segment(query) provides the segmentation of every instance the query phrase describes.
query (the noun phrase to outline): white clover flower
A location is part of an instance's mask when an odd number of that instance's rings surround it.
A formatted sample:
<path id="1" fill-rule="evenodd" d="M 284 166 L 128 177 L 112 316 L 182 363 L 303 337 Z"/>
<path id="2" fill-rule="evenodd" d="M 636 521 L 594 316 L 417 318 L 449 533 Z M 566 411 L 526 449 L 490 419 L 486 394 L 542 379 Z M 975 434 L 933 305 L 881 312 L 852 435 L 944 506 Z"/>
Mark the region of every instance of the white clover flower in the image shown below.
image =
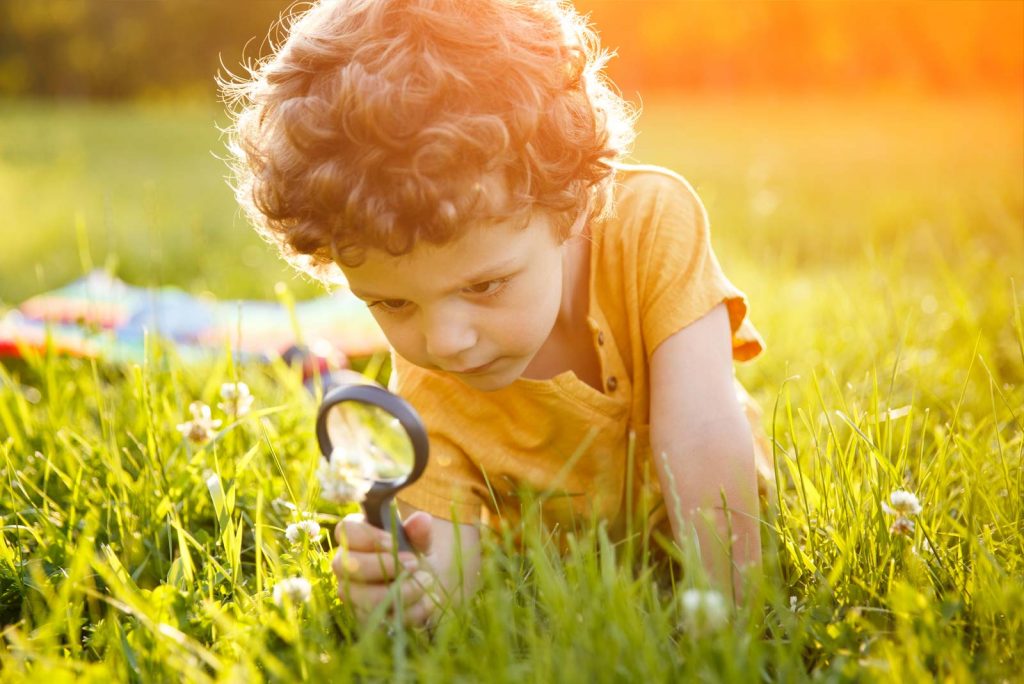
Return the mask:
<path id="1" fill-rule="evenodd" d="M 289 524 L 286 529 L 285 535 L 289 542 L 296 544 L 301 543 L 303 539 L 314 540 L 319 536 L 321 530 L 320 526 L 316 521 L 310 520 L 302 520 L 301 522 Z"/>
<path id="2" fill-rule="evenodd" d="M 680 600 L 681 606 L 682 623 L 687 632 L 694 635 L 708 634 L 720 630 L 728 623 L 728 609 L 724 598 L 718 591 L 690 589 L 683 592 Z"/>
<path id="3" fill-rule="evenodd" d="M 296 576 L 284 579 L 276 583 L 273 589 L 273 599 L 274 603 L 280 606 L 287 600 L 294 604 L 305 603 L 309 601 L 312 589 L 309 581 L 303 577 Z"/>
<path id="4" fill-rule="evenodd" d="M 915 523 L 909 518 L 918 514 L 923 510 L 916 495 L 906 490 L 896 490 L 890 494 L 891 506 L 884 502 L 880 502 L 885 513 L 896 516 L 889 529 L 890 533 L 894 535 L 907 536 L 913 535 L 915 528 Z"/>
<path id="5" fill-rule="evenodd" d="M 883 501 L 881 505 L 884 511 L 888 514 L 904 517 L 919 514 L 922 508 L 916 495 L 910 492 L 903 490 L 896 490 L 891 493 L 890 497 L 891 507 Z"/>
<path id="6" fill-rule="evenodd" d="M 905 536 L 909 536 L 913 535 L 915 528 L 915 523 L 907 517 L 899 516 L 894 521 L 890 527 L 889 530 L 891 534 Z"/>
<path id="7" fill-rule="evenodd" d="M 251 394 L 248 385 L 242 381 L 236 383 L 223 383 L 220 389 L 220 397 L 224 400 L 218 403 L 218 407 L 225 413 L 239 419 L 250 411 L 254 398 Z"/>
<path id="8" fill-rule="evenodd" d="M 197 444 L 207 443 L 216 433 L 216 428 L 221 426 L 222 420 L 211 420 L 211 408 L 201 401 L 194 401 L 189 405 L 189 410 L 193 417 L 192 421 L 181 423 L 175 427 L 190 441 Z"/>
<path id="9" fill-rule="evenodd" d="M 371 460 L 365 457 L 358 450 L 342 447 L 334 448 L 329 460 L 321 459 L 317 473 L 321 488 L 322 499 L 336 503 L 361 502 L 374 483 L 376 470 Z"/>

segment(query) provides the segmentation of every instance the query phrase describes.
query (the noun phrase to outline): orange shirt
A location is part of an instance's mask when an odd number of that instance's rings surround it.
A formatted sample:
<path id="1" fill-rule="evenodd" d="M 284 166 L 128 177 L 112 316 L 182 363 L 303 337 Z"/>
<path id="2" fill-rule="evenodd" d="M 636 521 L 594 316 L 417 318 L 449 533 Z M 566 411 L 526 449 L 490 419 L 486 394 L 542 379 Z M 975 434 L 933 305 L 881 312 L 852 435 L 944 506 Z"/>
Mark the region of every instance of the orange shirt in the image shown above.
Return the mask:
<path id="1" fill-rule="evenodd" d="M 592 223 L 588 322 L 604 380 L 603 392 L 589 385 L 568 371 L 546 380 L 520 378 L 507 387 L 493 392 L 476 391 L 454 377 L 416 367 L 395 355 L 392 387 L 415 407 L 426 424 L 430 440 L 430 460 L 422 479 L 399 494 L 399 500 L 441 518 L 465 523 L 514 524 L 520 519 L 520 496 L 524 490 L 542 494 L 544 523 L 564 530 L 594 518 L 608 520 L 614 535 L 624 522 L 627 482 L 634 488 L 632 502 L 644 501 L 642 488 L 655 489 L 652 501 L 660 501 L 649 448 L 650 360 L 657 345 L 725 301 L 733 333 L 733 355 L 735 360 L 749 360 L 761 351 L 764 343 L 746 319 L 745 296 L 725 277 L 711 247 L 706 211 L 692 187 L 680 176 L 655 166 L 621 166 L 616 168 L 613 217 Z M 635 434 L 633 457 L 629 459 L 630 434 Z M 636 472 L 627 478 L 628 463 L 632 462 Z"/>

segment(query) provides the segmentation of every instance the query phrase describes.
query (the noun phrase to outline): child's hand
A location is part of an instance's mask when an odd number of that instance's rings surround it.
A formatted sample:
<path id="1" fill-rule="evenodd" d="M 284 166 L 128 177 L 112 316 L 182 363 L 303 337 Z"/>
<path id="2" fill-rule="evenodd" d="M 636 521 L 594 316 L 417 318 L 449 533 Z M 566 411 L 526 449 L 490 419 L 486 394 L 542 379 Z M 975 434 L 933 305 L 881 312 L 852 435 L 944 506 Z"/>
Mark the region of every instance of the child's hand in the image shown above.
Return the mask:
<path id="1" fill-rule="evenodd" d="M 423 556 L 430 552 L 432 543 L 432 516 L 423 512 L 417 512 L 404 521 L 403 526 L 410 543 L 421 556 L 405 551 L 397 553 L 397 566 L 390 534 L 367 523 L 362 514 L 352 514 L 346 517 L 336 526 L 335 535 L 339 548 L 332 562 L 332 570 L 338 578 L 338 594 L 342 601 L 350 604 L 360 620 L 364 620 L 383 601 L 401 602 L 403 620 L 406 625 L 422 625 L 434 614 L 438 606 L 435 577 L 429 563 Z M 396 579 L 400 577 L 400 585 L 395 587 Z M 397 589 L 396 597 L 389 596 Z"/>

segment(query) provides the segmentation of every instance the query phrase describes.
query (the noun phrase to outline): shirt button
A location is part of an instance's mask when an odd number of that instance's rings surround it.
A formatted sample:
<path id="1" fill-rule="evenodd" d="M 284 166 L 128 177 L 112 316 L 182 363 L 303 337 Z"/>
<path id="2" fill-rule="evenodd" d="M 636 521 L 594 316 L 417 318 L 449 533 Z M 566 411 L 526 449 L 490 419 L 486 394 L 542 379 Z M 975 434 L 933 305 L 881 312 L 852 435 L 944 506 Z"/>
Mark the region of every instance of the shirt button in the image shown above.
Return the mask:
<path id="1" fill-rule="evenodd" d="M 597 337 L 598 346 L 599 345 L 603 345 L 604 343 L 604 336 L 603 331 L 599 331 Z"/>
<path id="2" fill-rule="evenodd" d="M 607 380 L 607 388 L 609 392 L 614 392 L 616 389 L 618 384 L 616 376 L 610 376 Z"/>

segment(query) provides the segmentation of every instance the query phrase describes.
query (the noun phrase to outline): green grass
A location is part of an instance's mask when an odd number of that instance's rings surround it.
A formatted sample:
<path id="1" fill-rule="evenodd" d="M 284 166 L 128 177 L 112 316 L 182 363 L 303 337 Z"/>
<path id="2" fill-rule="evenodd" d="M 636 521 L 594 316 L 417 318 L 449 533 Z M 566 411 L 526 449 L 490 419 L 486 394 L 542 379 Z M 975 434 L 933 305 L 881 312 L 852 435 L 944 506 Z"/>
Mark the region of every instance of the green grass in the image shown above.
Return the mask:
<path id="1" fill-rule="evenodd" d="M 61 285 L 82 274 L 83 257 L 96 266 L 108 265 L 129 282 L 145 285 L 176 284 L 195 292 L 209 291 L 223 297 L 258 297 L 272 299 L 274 283 L 284 280 L 302 295 L 315 294 L 315 288 L 289 271 L 248 227 L 226 183 L 227 171 L 218 126 L 227 125 L 226 117 L 212 106 L 52 105 L 0 100 L 0 119 L 5 133 L 0 142 L 0 202 L 5 209 L 0 220 L 4 236 L 12 236 L 0 254 L 0 301 L 12 306 L 33 294 Z"/>
<path id="2" fill-rule="evenodd" d="M 345 511 L 316 501 L 314 403 L 288 368 L 187 366 L 155 343 L 144 366 L 120 367 L 43 355 L 0 369 L 0 663 L 0 679 L 206 680 L 368 679 L 485 681 L 884 680 L 1016 680 L 1024 661 L 1024 266 L 1024 138 L 1020 102 L 853 99 L 840 102 L 702 101 L 648 104 L 636 157 L 683 171 L 706 200 L 720 257 L 731 278 L 746 290 L 769 351 L 738 374 L 763 405 L 783 487 L 764 512 L 765 579 L 723 632 L 701 635 L 684 630 L 679 596 L 644 564 L 640 542 L 612 544 L 598 529 L 583 535 L 563 559 L 531 525 L 520 553 L 495 540 L 485 562 L 483 591 L 428 633 L 377 626 L 359 630 L 336 598 L 326 550 L 290 547 L 282 532 L 300 511 L 315 511 L 326 528 Z M 243 225 L 222 182 L 212 108 L 59 107 L 6 103 L 1 108 L 0 168 L 5 247 L 0 253 L 0 298 L 9 303 L 80 274 L 84 254 L 139 284 L 171 282 L 225 296 L 271 297 L 273 282 L 292 278 Z M 215 404 L 219 384 L 237 375 L 253 387 L 258 409 L 199 450 L 184 443 L 176 430 L 193 398 Z M 892 536 L 880 502 L 900 487 L 916 492 L 924 507 L 911 538 Z M 314 582 L 311 604 L 278 608 L 270 597 L 276 581 L 299 573 Z M 218 472 L 224 495 L 212 496 L 205 480 Z M 691 571 L 680 586 L 700 585 Z"/>

